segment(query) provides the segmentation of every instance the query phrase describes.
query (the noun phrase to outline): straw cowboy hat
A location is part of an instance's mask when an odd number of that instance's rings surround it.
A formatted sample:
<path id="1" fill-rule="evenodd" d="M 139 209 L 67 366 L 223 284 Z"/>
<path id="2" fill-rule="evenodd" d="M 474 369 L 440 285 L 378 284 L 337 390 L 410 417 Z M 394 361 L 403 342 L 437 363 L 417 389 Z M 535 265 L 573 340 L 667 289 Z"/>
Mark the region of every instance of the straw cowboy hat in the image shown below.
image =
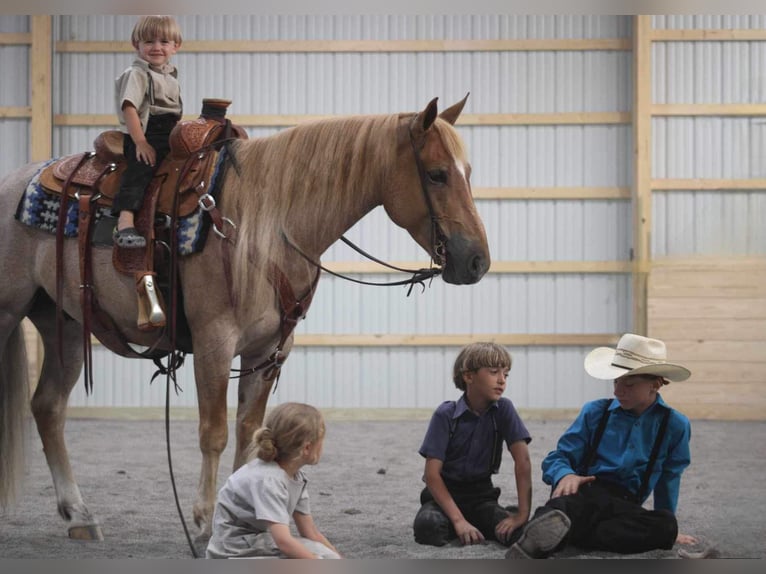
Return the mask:
<path id="1" fill-rule="evenodd" d="M 614 379 L 627 375 L 633 375 L 646 374 L 660 376 L 671 381 L 684 381 L 692 374 L 685 367 L 667 362 L 666 347 L 664 342 L 634 334 L 624 334 L 620 339 L 616 349 L 605 347 L 600 347 L 593 350 L 587 355 L 584 361 L 585 371 L 594 378 L 607 380 Z"/>

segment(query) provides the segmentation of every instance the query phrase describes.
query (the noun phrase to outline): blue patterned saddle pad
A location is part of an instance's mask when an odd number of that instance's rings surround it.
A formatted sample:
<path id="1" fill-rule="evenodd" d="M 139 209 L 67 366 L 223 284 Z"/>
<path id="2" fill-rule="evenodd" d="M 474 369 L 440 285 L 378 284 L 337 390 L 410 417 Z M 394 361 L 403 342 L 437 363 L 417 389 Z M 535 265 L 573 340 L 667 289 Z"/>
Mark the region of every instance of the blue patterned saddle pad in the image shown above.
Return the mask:
<path id="1" fill-rule="evenodd" d="M 40 185 L 39 178 L 44 168 L 58 159 L 52 159 L 40 167 L 28 184 L 17 207 L 15 218 L 26 225 L 56 234 L 61 197 L 47 193 Z M 187 216 L 179 219 L 178 234 L 178 251 L 180 255 L 186 255 L 202 251 L 206 240 L 211 222 L 209 217 L 203 217 L 202 209 L 198 208 Z M 64 230 L 65 237 L 76 237 L 78 233 L 79 204 L 70 198 L 67 209 Z M 220 182 L 225 165 L 226 148 L 222 148 L 218 156 L 209 189 L 214 199 L 218 201 Z M 93 227 L 105 215 L 109 215 L 110 207 L 98 206 L 94 214 Z"/>

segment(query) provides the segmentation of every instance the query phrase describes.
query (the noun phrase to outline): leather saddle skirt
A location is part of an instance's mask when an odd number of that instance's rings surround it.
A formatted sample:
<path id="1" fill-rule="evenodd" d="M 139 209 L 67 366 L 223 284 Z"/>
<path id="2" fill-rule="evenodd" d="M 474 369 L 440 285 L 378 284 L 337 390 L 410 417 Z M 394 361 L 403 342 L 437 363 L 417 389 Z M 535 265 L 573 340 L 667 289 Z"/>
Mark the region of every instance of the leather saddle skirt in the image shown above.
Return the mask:
<path id="1" fill-rule="evenodd" d="M 160 186 L 156 210 L 167 215 L 173 215 L 175 202 L 177 202 L 176 216 L 185 217 L 197 208 L 200 196 L 206 193 L 216 164 L 217 151 L 209 145 L 226 136 L 227 123 L 202 116 L 196 119 L 179 121 L 170 135 L 170 152 L 158 168 L 150 186 Z M 94 151 L 75 154 L 63 157 L 47 166 L 40 175 L 40 186 L 49 193 L 60 195 L 68 179 L 67 194 L 72 199 L 83 193 L 95 194 L 98 205 L 111 206 L 120 185 L 121 176 L 127 166 L 123 153 L 123 133 L 116 130 L 109 130 L 98 135 L 94 141 Z M 229 124 L 231 129 L 230 136 L 244 139 L 248 136 L 242 127 Z"/>

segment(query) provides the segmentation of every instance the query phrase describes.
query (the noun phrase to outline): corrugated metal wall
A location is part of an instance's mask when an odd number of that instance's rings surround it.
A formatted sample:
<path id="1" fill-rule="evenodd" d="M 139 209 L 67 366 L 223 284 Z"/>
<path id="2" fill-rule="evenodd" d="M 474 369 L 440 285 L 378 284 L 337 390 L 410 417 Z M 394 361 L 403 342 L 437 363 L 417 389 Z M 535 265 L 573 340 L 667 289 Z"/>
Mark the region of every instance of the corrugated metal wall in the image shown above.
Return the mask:
<path id="1" fill-rule="evenodd" d="M 518 113 L 622 111 L 631 109 L 631 57 L 629 52 L 328 53 L 315 54 L 184 54 L 182 49 L 176 57 L 187 113 L 194 113 L 203 96 L 232 98 L 231 114 L 328 114 L 387 113 L 420 109 L 435 95 L 445 107 L 471 92 L 466 113 Z M 307 319 L 297 333 L 332 334 L 616 333 L 630 328 L 630 278 L 624 275 L 489 275 L 474 287 L 453 287 L 437 281 L 424 294 L 355 285 L 326 275 Z M 373 40 L 562 38 L 614 38 L 630 36 L 630 19 L 610 16 L 543 17 L 437 16 L 335 16 L 301 17 L 252 16 L 246 17 L 181 17 L 180 22 L 186 39 Z M 580 126 L 460 126 L 473 164 L 473 187 L 630 186 L 630 126 Z M 450 369 L 459 348 L 407 347 L 381 348 L 297 348 L 287 362 L 274 401 L 302 400 L 326 407 L 432 407 L 457 393 L 450 381 Z M 626 260 L 629 252 L 631 217 L 629 202 L 622 200 L 479 200 L 478 207 L 487 227 L 493 260 Z M 609 388 L 584 376 L 581 363 L 586 348 L 510 348 L 514 358 L 510 394 L 520 407 L 574 407 Z M 61 71 L 55 113 L 112 113 L 111 91 L 84 89 L 111 79 L 131 60 L 127 54 L 57 54 L 55 67 Z M 79 384 L 71 404 L 162 404 L 162 389 L 145 390 L 153 365 L 118 359 L 98 351 L 99 389 L 88 399 Z M 392 260 L 424 260 L 423 251 L 378 208 L 347 234 L 379 257 Z M 129 17 L 57 18 L 58 39 L 89 40 L 128 38 L 134 20 Z M 56 128 L 55 152 L 66 153 L 86 148 L 98 129 Z M 196 400 L 189 366 L 177 404 L 194 405 Z M 360 259 L 341 244 L 326 252 L 323 261 Z M 251 136 L 273 134 L 274 128 L 249 129 Z M 230 405 L 235 405 L 235 383 L 229 393 Z"/>
<path id="2" fill-rule="evenodd" d="M 766 255 L 766 230 L 763 223 L 766 212 L 766 192 L 748 190 L 654 192 L 653 201 L 653 227 L 652 248 L 654 257 L 704 255 Z M 766 42 L 661 42 L 653 44 L 653 102 L 661 104 L 766 103 Z M 653 119 L 653 178 L 686 178 L 741 179 L 766 177 L 766 118 L 730 117 L 662 117 Z M 653 28 L 684 29 L 762 29 L 766 28 L 766 16 L 654 16 Z"/>
<path id="3" fill-rule="evenodd" d="M 4 81 L 0 81 L 0 106 L 20 107 L 30 105 L 30 86 L 27 80 L 29 67 L 29 45 L 0 45 L 0 69 L 3 73 Z M 29 157 L 29 120 L 25 118 L 5 118 L 0 120 L 0 179 L 15 168 L 27 162 Z M 0 16 L 0 33 L 28 33 L 30 29 L 29 18 L 25 16 Z M 13 77 L 18 77 L 19 81 L 7 81 Z"/>
<path id="4" fill-rule="evenodd" d="M 231 114 L 340 114 L 415 111 L 436 95 L 444 107 L 471 93 L 465 113 L 629 112 L 632 104 L 632 57 L 630 51 L 422 53 L 186 54 L 181 50 L 176 58 L 187 113 L 195 113 L 203 96 L 232 98 Z M 425 292 L 406 297 L 404 290 L 360 286 L 324 276 L 308 317 L 298 328 L 298 334 L 342 334 L 621 333 L 631 328 L 631 279 L 625 274 L 492 274 L 473 287 L 453 287 L 437 281 Z M 630 38 L 630 16 L 186 16 L 179 18 L 186 40 L 353 40 Z M 473 165 L 473 187 L 631 186 L 632 145 L 630 125 L 459 126 Z M 430 407 L 457 394 L 449 379 L 457 347 L 412 347 L 383 348 L 345 347 L 326 348 L 298 347 L 292 352 L 271 405 L 284 400 L 308 401 L 321 407 Z M 632 213 L 628 200 L 478 200 L 494 261 L 627 261 L 631 245 Z M 653 255 L 705 253 L 765 253 L 766 233 L 757 225 L 764 211 L 763 193 L 654 193 Z M 697 43 L 654 44 L 654 102 L 764 102 L 764 43 Z M 764 177 L 764 125 L 743 118 L 654 118 L 653 177 Z M 509 394 L 519 407 L 531 408 L 578 407 L 583 401 L 609 392 L 610 385 L 593 381 L 582 373 L 583 347 L 509 347 L 514 357 Z M 54 62 L 54 114 L 113 114 L 112 80 L 131 60 L 130 54 L 58 53 Z M 149 385 L 153 364 L 122 359 L 96 348 L 96 390 L 89 398 L 78 383 L 70 405 L 163 405 L 162 381 Z M 377 209 L 347 234 L 383 259 L 424 260 L 424 254 Z M 54 17 L 55 40 L 127 40 L 135 18 L 131 16 Z M 763 17 L 704 19 L 654 17 L 654 27 L 764 27 Z M 102 128 L 55 127 L 54 155 L 90 149 L 92 140 Z M 184 391 L 172 404 L 194 406 L 196 400 L 190 363 L 179 376 Z M 323 262 L 355 260 L 359 257 L 344 246 L 334 246 L 323 256 Z M 269 135 L 276 128 L 249 128 L 250 136 Z M 235 384 L 231 386 L 228 403 L 236 405 Z"/>

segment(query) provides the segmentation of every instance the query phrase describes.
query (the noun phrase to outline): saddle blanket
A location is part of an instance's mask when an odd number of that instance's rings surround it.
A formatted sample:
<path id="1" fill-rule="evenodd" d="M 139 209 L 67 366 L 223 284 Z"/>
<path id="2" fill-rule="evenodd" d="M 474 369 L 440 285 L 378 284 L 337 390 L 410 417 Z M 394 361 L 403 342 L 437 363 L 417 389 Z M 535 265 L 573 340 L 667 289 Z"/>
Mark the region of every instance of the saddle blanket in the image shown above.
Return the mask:
<path id="1" fill-rule="evenodd" d="M 17 208 L 15 218 L 23 224 L 55 234 L 57 229 L 58 216 L 60 208 L 60 196 L 47 193 L 40 185 L 39 178 L 44 168 L 58 160 L 54 158 L 46 163 L 37 171 L 28 184 Z M 202 209 L 198 208 L 190 214 L 178 219 L 178 255 L 188 255 L 203 250 L 211 222 L 210 217 L 203 217 Z M 65 237 L 76 237 L 78 233 L 79 204 L 74 200 L 70 200 L 67 208 L 64 230 Z M 220 192 L 219 179 L 222 180 L 226 151 L 225 147 L 219 153 L 209 187 L 210 193 L 217 202 Z M 94 227 L 103 216 L 110 214 L 110 207 L 98 206 L 95 211 L 93 223 Z"/>

